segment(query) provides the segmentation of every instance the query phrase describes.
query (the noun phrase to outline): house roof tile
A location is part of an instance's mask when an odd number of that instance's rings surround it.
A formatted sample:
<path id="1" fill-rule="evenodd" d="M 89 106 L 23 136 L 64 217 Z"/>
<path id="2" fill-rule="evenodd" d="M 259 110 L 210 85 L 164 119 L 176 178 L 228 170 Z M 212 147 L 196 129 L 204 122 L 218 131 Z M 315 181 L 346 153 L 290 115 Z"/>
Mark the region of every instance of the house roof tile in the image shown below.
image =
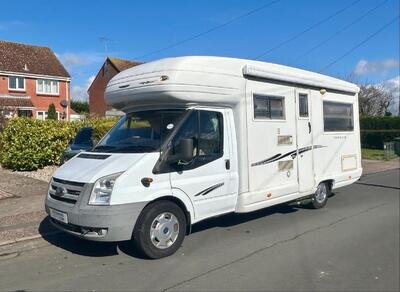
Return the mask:
<path id="1" fill-rule="evenodd" d="M 5 41 L 0 41 L 0 71 L 4 71 L 16 73 L 25 73 L 63 77 L 71 77 L 67 71 L 50 48 L 42 46 L 29 45 L 25 44 Z"/>
<path id="2" fill-rule="evenodd" d="M 142 64 L 141 62 L 127 60 L 113 57 L 108 57 L 108 59 L 113 66 L 120 72 L 129 68 Z"/>
<path id="3" fill-rule="evenodd" d="M 15 108 L 22 107 L 31 107 L 33 108 L 34 106 L 30 98 L 10 97 L 7 96 L 7 97 L 0 96 L 0 108 L 3 107 L 17 107 Z"/>

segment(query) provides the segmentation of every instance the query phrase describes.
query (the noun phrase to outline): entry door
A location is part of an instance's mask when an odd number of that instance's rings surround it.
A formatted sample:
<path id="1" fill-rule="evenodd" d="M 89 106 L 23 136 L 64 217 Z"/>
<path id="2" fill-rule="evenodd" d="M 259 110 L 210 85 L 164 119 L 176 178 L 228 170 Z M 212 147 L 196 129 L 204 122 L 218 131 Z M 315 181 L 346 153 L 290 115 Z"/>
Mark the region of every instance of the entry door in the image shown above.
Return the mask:
<path id="1" fill-rule="evenodd" d="M 297 131 L 297 151 L 299 192 L 305 192 L 313 189 L 314 185 L 313 149 L 313 133 L 311 115 L 311 108 L 310 91 L 296 91 L 296 113 L 297 119 L 296 123 Z"/>
<path id="2" fill-rule="evenodd" d="M 199 220 L 203 218 L 233 211 L 236 203 L 236 196 L 232 189 L 231 182 L 229 135 L 227 135 L 227 123 L 224 119 L 224 110 L 216 110 L 215 111 L 209 110 L 194 110 L 185 122 L 173 141 L 174 145 L 178 144 L 180 139 L 193 139 L 195 148 L 195 156 L 193 160 L 185 165 L 182 165 L 182 169 L 171 173 L 171 186 L 181 190 L 189 196 L 194 205 L 195 211 L 195 218 Z"/>

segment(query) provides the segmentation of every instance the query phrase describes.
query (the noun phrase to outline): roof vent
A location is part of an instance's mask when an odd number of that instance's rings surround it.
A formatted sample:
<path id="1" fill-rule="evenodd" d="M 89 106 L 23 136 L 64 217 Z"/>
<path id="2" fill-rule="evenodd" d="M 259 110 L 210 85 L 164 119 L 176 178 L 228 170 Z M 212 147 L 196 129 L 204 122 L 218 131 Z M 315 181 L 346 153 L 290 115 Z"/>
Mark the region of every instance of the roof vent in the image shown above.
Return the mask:
<path id="1" fill-rule="evenodd" d="M 29 71 L 29 69 L 27 65 L 28 64 L 25 64 L 23 70 L 25 71 Z"/>

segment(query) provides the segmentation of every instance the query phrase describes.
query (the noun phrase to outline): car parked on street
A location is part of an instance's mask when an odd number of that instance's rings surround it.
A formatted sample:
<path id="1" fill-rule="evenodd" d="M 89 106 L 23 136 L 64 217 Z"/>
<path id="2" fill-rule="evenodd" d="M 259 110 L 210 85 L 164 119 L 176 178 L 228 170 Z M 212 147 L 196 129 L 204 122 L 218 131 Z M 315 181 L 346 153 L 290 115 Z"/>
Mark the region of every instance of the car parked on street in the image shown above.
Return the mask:
<path id="1" fill-rule="evenodd" d="M 83 151 L 87 151 L 93 148 L 94 144 L 94 140 L 92 136 L 93 132 L 93 128 L 91 127 L 84 127 L 79 130 L 76 135 L 74 139 L 72 139 L 69 143 L 69 145 L 66 150 L 62 153 L 61 160 L 61 165 L 76 155 Z"/>

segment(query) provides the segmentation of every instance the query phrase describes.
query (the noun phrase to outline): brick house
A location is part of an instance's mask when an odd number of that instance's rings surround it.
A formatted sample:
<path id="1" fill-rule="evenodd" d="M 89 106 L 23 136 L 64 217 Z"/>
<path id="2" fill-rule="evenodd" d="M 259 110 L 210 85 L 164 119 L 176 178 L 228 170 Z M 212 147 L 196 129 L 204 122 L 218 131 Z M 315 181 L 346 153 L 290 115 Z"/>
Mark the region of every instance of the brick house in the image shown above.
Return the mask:
<path id="1" fill-rule="evenodd" d="M 70 82 L 71 78 L 69 74 L 51 49 L 47 47 L 31 45 L 5 41 L 0 41 L 0 110 L 5 117 L 20 116 L 26 116 L 41 119 L 46 119 L 49 104 L 54 104 L 59 118 L 68 120 L 71 112 L 69 107 L 70 95 Z"/>
<path id="2" fill-rule="evenodd" d="M 140 62 L 131 61 L 112 57 L 108 57 L 105 61 L 87 91 L 89 96 L 89 110 L 91 115 L 99 117 L 120 115 L 118 111 L 113 110 L 110 106 L 106 105 L 104 95 L 106 86 L 109 81 L 113 77 L 118 73 L 124 70 L 135 66 L 141 64 Z"/>

